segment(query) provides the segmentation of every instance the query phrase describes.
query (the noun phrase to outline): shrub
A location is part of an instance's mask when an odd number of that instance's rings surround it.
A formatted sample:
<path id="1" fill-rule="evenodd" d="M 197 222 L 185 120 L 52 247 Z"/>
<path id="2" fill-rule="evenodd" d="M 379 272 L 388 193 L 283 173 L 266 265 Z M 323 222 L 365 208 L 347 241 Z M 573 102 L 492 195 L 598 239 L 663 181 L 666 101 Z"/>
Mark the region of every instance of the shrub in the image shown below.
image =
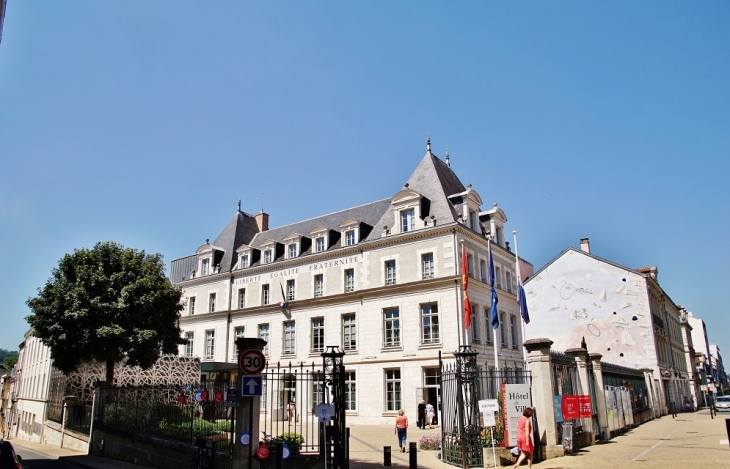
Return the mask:
<path id="1" fill-rule="evenodd" d="M 419 445 L 421 450 L 436 450 L 440 449 L 441 443 L 441 434 L 428 434 L 430 435 L 425 435 L 421 437 L 419 441 Z"/>
<path id="2" fill-rule="evenodd" d="M 288 432 L 282 434 L 278 436 L 272 437 L 264 433 L 264 441 L 267 445 L 271 446 L 275 446 L 277 442 L 282 442 L 286 444 L 289 448 L 299 449 L 304 442 L 304 438 L 300 434 L 292 432 Z"/>

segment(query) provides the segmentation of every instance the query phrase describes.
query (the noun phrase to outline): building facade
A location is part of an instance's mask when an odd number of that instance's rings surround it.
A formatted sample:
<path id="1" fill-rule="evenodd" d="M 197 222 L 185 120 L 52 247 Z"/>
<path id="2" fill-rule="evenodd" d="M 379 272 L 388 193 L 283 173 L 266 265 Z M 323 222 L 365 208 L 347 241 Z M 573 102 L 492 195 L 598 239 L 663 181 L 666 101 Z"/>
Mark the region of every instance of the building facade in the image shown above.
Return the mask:
<path id="1" fill-rule="evenodd" d="M 366 424 L 390 424 L 400 407 L 413 414 L 422 398 L 438 406 L 438 353 L 451 360 L 461 344 L 472 344 L 481 366 L 494 368 L 494 346 L 498 349 L 500 370 L 524 370 L 519 309 L 516 299 L 515 256 L 504 237 L 506 215 L 496 204 L 483 211 L 481 197 L 470 185 L 465 187 L 450 167 L 448 154 L 445 163 L 431 152 L 429 141 L 426 154 L 405 185 L 388 198 L 285 226 L 269 229 L 268 214 L 248 215 L 239 209 L 214 242 L 201 245 L 195 254 L 171 262 L 171 280 L 183 289 L 185 309 L 179 323 L 187 343 L 179 348 L 182 355 L 201 358 L 204 371 L 236 361 L 235 338 L 256 337 L 268 341 L 264 351 L 270 363 L 321 362 L 321 354 L 327 346 L 338 346 L 345 354 L 348 422 Z M 495 344 L 489 319 L 490 291 L 487 281 L 487 237 L 492 240 L 501 323 Z M 470 329 L 463 329 L 460 259 L 462 242 L 466 246 L 470 278 L 469 294 L 473 312 Z M 298 399 L 293 390 L 270 404 L 271 410 L 283 415 L 283 404 Z M 302 405 L 312 409 L 314 402 Z M 532 268 L 525 261 L 523 269 Z"/>
<path id="2" fill-rule="evenodd" d="M 10 428 L 9 432 L 12 436 L 35 442 L 42 442 L 45 418 L 48 402 L 48 392 L 51 375 L 51 366 L 50 349 L 29 330 L 25 335 L 25 340 L 20 345 L 17 364 L 14 368 L 14 378 L 11 388 L 8 415 Z"/>
<path id="3" fill-rule="evenodd" d="M 647 387 L 651 392 L 650 401 L 658 414 L 665 414 L 673 407 L 681 410 L 684 397 L 693 395 L 694 380 L 692 370 L 688 370 L 679 309 L 658 284 L 656 268 L 632 269 L 592 255 L 588 239 L 581 239 L 581 249 L 568 248 L 527 280 L 525 287 L 532 322 L 526 327 L 526 339 L 548 337 L 554 342 L 553 348 L 559 351 L 580 347 L 584 343 L 589 352 L 601 353 L 604 362 L 637 369 L 649 369 Z"/>

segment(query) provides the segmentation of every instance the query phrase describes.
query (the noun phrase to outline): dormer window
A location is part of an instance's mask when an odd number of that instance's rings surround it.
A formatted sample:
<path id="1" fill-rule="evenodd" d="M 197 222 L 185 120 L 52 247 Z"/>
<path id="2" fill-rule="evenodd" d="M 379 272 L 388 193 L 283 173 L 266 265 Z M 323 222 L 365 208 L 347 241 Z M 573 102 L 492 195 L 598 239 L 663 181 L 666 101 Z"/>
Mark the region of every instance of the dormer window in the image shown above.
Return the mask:
<path id="1" fill-rule="evenodd" d="M 401 210 L 401 232 L 406 232 L 415 230 L 415 209 L 411 208 L 412 209 Z"/>
<path id="2" fill-rule="evenodd" d="M 316 239 L 315 244 L 315 251 L 318 252 L 323 252 L 325 249 L 325 241 L 324 237 L 320 237 Z"/>
<path id="3" fill-rule="evenodd" d="M 268 264 L 273 262 L 273 249 L 266 249 L 264 252 L 264 264 Z"/>
<path id="4" fill-rule="evenodd" d="M 239 258 L 239 268 L 248 268 L 250 265 L 250 258 L 249 254 L 241 254 Z"/>
<path id="5" fill-rule="evenodd" d="M 355 232 L 354 230 L 350 230 L 345 233 L 345 245 L 347 246 L 351 246 L 356 244 L 356 239 Z"/>
<path id="6" fill-rule="evenodd" d="M 288 245 L 288 258 L 291 259 L 297 257 L 297 251 L 298 251 L 296 242 Z"/>
<path id="7" fill-rule="evenodd" d="M 205 276 L 209 275 L 210 271 L 210 260 L 211 259 L 207 258 L 202 260 L 201 269 L 201 276 Z"/>

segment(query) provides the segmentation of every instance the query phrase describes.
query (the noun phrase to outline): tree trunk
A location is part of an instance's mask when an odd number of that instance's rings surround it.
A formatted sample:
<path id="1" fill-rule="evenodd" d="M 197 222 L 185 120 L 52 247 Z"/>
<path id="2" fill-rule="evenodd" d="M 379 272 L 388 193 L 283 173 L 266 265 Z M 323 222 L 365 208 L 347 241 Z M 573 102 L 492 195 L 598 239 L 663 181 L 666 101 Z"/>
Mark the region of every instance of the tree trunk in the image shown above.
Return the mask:
<path id="1" fill-rule="evenodd" d="M 115 361 L 112 359 L 108 358 L 106 361 L 106 382 L 107 386 L 113 386 L 114 384 L 114 371 Z"/>

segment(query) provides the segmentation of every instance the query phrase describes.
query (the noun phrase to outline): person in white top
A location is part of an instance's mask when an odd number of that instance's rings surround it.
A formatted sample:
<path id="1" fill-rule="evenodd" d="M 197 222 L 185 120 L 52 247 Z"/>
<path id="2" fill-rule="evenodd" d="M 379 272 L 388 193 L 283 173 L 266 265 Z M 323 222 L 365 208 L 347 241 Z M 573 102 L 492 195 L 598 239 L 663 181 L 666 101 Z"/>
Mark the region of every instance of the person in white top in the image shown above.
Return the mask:
<path id="1" fill-rule="evenodd" d="M 429 402 L 426 405 L 426 419 L 429 426 L 429 429 L 431 429 L 435 418 L 435 413 L 433 405 Z"/>

